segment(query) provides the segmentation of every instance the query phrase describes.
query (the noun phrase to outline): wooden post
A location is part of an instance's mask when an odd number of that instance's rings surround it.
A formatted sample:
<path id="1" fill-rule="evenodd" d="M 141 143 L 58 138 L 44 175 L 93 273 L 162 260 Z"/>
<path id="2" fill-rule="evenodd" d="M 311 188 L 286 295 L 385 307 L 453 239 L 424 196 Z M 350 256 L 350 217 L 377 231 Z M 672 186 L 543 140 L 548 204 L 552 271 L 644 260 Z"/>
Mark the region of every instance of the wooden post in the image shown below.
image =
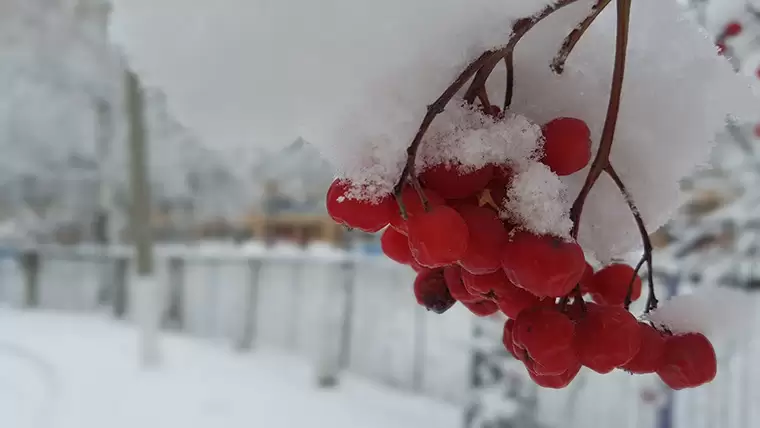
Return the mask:
<path id="1" fill-rule="evenodd" d="M 112 302 L 113 308 L 113 314 L 116 319 L 124 319 L 126 315 L 128 306 L 128 293 L 129 261 L 127 257 L 118 256 L 114 258 L 114 279 L 113 298 Z"/>
<path id="2" fill-rule="evenodd" d="M 39 307 L 40 301 L 39 282 L 40 260 L 39 252 L 36 249 L 24 250 L 20 255 L 20 262 L 24 276 L 24 288 L 25 292 L 23 306 L 28 309 Z"/>
<path id="3" fill-rule="evenodd" d="M 246 302 L 244 316 L 242 334 L 236 348 L 240 351 L 246 351 L 251 350 L 255 341 L 257 326 L 259 283 L 262 261 L 257 259 L 251 259 L 248 261 L 249 271 L 249 279 L 246 290 Z"/>
<path id="4" fill-rule="evenodd" d="M 154 274 L 153 250 L 152 245 L 150 192 L 147 165 L 146 131 L 144 121 L 144 103 L 142 90 L 137 76 L 132 71 L 126 71 L 127 109 L 129 117 L 130 172 L 132 196 L 132 216 L 131 229 L 135 247 L 136 274 L 134 285 L 136 294 L 139 298 L 136 305 L 138 322 L 141 330 L 141 358 L 144 366 L 157 366 L 160 362 L 160 356 L 158 340 L 158 330 L 160 319 L 157 303 L 158 297 L 156 280 Z"/>
<path id="5" fill-rule="evenodd" d="M 99 266 L 98 304 L 107 304 L 113 295 L 113 285 L 115 263 L 107 256 L 109 244 L 112 240 L 110 232 L 112 228 L 110 214 L 112 210 L 112 199 L 110 182 L 107 177 L 113 133 L 111 108 L 107 101 L 97 97 L 94 101 L 95 119 L 95 147 L 97 166 L 98 204 L 93 225 L 93 233 L 95 242 L 100 245 L 102 251 L 105 256 L 103 261 Z"/>
<path id="6" fill-rule="evenodd" d="M 180 257 L 172 257 L 168 259 L 169 279 L 169 300 L 164 325 L 180 331 L 184 330 L 184 294 L 185 272 L 185 260 Z"/>

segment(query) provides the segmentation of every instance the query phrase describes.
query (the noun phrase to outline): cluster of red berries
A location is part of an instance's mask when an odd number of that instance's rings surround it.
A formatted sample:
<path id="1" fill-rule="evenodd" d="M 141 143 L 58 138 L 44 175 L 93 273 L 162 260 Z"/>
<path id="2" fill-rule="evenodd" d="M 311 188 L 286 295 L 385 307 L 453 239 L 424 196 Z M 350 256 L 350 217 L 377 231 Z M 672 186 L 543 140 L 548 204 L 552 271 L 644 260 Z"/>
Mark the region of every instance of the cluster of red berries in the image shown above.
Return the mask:
<path id="1" fill-rule="evenodd" d="M 477 316 L 489 316 L 500 312 L 508 317 L 504 329 L 504 346 L 525 365 L 535 382 L 543 387 L 558 388 L 568 386 L 583 365 L 602 374 L 619 368 L 634 373 L 657 373 L 673 389 L 692 387 L 711 381 L 717 371 L 714 349 L 704 336 L 697 334 L 674 336 L 638 321 L 625 306 L 641 296 L 642 284 L 633 268 L 624 264 L 613 264 L 594 272 L 578 242 L 528 232 L 500 217 L 500 210 L 512 177 L 510 165 L 489 165 L 473 171 L 463 172 L 448 165 L 437 165 L 423 171 L 416 179 L 421 186 L 405 186 L 399 201 L 389 196 L 375 203 L 349 198 L 352 183 L 340 180 L 333 182 L 327 194 L 327 209 L 333 220 L 369 232 L 384 230 L 381 240 L 382 251 L 394 261 L 411 266 L 418 272 L 413 288 L 418 303 L 437 313 L 444 313 L 458 301 Z M 583 169 L 590 160 L 590 132 L 583 120 L 559 117 L 543 126 L 544 154 L 540 160 L 558 175 L 568 175 Z"/>

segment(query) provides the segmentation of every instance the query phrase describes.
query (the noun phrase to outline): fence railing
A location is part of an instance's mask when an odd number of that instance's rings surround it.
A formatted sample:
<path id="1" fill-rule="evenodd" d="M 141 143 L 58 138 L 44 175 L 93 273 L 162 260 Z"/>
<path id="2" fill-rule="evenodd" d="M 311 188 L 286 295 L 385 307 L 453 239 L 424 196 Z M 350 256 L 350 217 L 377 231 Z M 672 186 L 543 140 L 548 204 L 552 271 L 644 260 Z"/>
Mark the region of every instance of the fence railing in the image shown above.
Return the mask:
<path id="1" fill-rule="evenodd" d="M 426 312 L 415 303 L 411 289 L 414 272 L 378 258 L 317 251 L 212 250 L 160 247 L 156 254 L 164 327 L 216 342 L 241 352 L 273 346 L 315 361 L 317 370 L 345 370 L 398 388 L 462 404 L 480 400 L 480 407 L 508 413 L 515 405 L 507 380 L 498 381 L 496 389 L 471 390 L 473 370 L 490 370 L 487 364 L 478 369 L 473 368 L 473 350 L 479 346 L 473 337 L 473 318 L 459 306 L 441 316 Z M 760 426 L 760 407 L 755 405 L 760 399 L 760 368 L 760 326 L 758 317 L 748 315 L 747 325 L 752 340 L 719 349 L 719 375 L 712 384 L 693 390 L 676 392 L 671 406 L 672 424 L 662 424 L 668 396 L 655 376 L 632 376 L 619 372 L 602 376 L 585 371 L 567 391 L 538 390 L 536 407 L 542 426 L 649 428 L 749 428 Z M 79 312 L 109 311 L 130 320 L 134 312 L 130 297 L 131 253 L 128 248 L 112 248 L 108 251 L 84 247 L 39 247 L 37 262 L 22 256 L 0 259 L 0 303 Z M 506 361 L 503 376 L 519 376 L 523 369 Z M 499 348 L 498 331 L 482 338 L 491 347 Z M 760 301 L 760 297 L 749 293 L 746 298 Z"/>
<path id="2" fill-rule="evenodd" d="M 210 250 L 167 246 L 157 248 L 156 272 L 164 327 L 229 345 L 236 350 L 245 351 L 261 346 L 274 347 L 305 356 L 317 364 L 317 370 L 346 370 L 397 388 L 455 402 L 464 402 L 468 394 L 471 318 L 461 307 L 441 316 L 429 313 L 416 304 L 412 291 L 413 271 L 377 257 L 359 256 L 324 250 L 306 251 L 223 248 Z M 27 306 L 58 310 L 86 312 L 107 310 L 130 320 L 134 314 L 131 296 L 131 251 L 127 248 L 69 247 L 41 246 L 16 259 L 7 258 L 0 263 L 0 302 L 19 307 Z M 38 254 L 38 260 L 29 262 L 30 254 Z"/>

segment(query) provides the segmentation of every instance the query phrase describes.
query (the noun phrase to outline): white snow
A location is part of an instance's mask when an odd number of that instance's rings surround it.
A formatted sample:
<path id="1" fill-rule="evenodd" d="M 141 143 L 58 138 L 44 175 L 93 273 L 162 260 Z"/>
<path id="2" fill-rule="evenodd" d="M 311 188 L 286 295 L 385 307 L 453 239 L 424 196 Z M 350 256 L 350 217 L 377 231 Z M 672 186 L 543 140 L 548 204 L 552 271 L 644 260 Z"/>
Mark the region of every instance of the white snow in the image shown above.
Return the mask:
<path id="1" fill-rule="evenodd" d="M 460 409 L 438 402 L 395 392 L 344 375 L 337 390 L 318 390 L 314 384 L 314 376 L 300 360 L 274 353 L 234 354 L 227 349 L 200 344 L 184 338 L 168 336 L 164 341 L 166 357 L 162 368 L 145 371 L 139 369 L 136 332 L 126 326 L 96 318 L 44 313 L 24 313 L 0 309 L 0 398 L 0 420 L 3 426 L 15 428 L 100 428 L 227 427 L 278 427 L 383 428 L 460 427 Z"/>
<path id="2" fill-rule="evenodd" d="M 117 0 L 113 10 L 112 35 L 124 47 L 130 63 L 148 83 L 165 89 L 173 112 L 206 139 L 220 146 L 285 145 L 299 135 L 318 146 L 341 172 L 358 168 L 373 168 L 379 176 L 396 171 L 428 107 L 469 62 L 486 49 L 504 44 L 513 20 L 537 12 L 546 1 L 452 0 L 389 1 L 349 0 L 272 2 L 268 1 L 229 0 L 206 3 L 177 0 Z M 735 76 L 729 64 L 717 54 L 710 38 L 671 0 L 637 0 L 633 5 L 628 65 L 613 160 L 651 231 L 662 225 L 679 205 L 678 181 L 707 158 L 715 133 L 722 128 L 727 114 L 753 115 L 760 104 L 753 98 L 747 81 Z M 598 141 L 608 100 L 614 43 L 615 7 L 608 8 L 594 23 L 571 56 L 564 76 L 555 77 L 547 66 L 565 36 L 587 12 L 592 1 L 581 0 L 542 22 L 523 41 L 516 51 L 516 84 L 513 110 L 539 124 L 562 114 L 582 118 L 589 123 L 594 141 Z M 622 198 L 614 198 L 615 187 L 603 182 L 591 195 L 583 215 L 580 242 L 603 261 L 640 246 L 640 239 Z M 490 99 L 501 100 L 504 81 L 503 67 L 498 67 L 489 83 Z M 582 184 L 584 173 L 578 173 L 566 180 L 572 196 Z"/>
<path id="3" fill-rule="evenodd" d="M 552 235 L 565 238 L 569 237 L 572 224 L 569 214 L 571 204 L 567 196 L 566 187 L 559 177 L 546 166 L 540 163 L 534 163 L 525 170 L 517 174 L 508 190 L 503 213 L 502 215 L 514 221 L 525 229 L 540 235 Z"/>
<path id="4" fill-rule="evenodd" d="M 674 333 L 700 332 L 709 338 L 718 351 L 735 344 L 751 344 L 755 332 L 753 328 L 757 319 L 755 314 L 758 301 L 756 296 L 734 288 L 703 285 L 687 294 L 682 294 L 660 303 L 659 307 L 645 317 L 656 324 L 665 326 Z"/>
<path id="5" fill-rule="evenodd" d="M 473 108 L 458 104 L 453 104 L 440 116 L 440 120 L 434 121 L 421 146 L 416 167 L 418 171 L 423 171 L 427 167 L 439 164 L 457 164 L 462 166 L 461 170 L 465 171 L 477 169 L 489 164 L 509 164 L 516 168 L 521 168 L 536 161 L 543 145 L 541 129 L 527 118 L 518 114 L 508 114 L 504 120 L 495 120 L 482 114 Z"/>

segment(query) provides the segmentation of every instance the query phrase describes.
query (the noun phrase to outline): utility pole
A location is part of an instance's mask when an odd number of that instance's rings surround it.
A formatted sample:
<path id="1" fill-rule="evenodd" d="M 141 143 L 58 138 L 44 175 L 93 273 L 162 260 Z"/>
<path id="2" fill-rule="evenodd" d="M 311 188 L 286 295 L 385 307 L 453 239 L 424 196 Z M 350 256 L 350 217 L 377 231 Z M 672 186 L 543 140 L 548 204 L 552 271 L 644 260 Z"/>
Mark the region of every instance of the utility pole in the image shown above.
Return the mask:
<path id="1" fill-rule="evenodd" d="M 130 147 L 130 172 L 132 200 L 131 232 L 135 247 L 136 272 L 133 291 L 136 297 L 135 312 L 139 326 L 141 361 L 145 367 L 153 367 L 160 364 L 160 356 L 158 332 L 160 320 L 158 302 L 159 295 L 155 278 L 150 218 L 151 213 L 149 184 L 147 166 L 146 132 L 144 120 L 144 101 L 142 89 L 138 78 L 133 72 L 125 70 L 128 123 L 128 139 Z"/>

